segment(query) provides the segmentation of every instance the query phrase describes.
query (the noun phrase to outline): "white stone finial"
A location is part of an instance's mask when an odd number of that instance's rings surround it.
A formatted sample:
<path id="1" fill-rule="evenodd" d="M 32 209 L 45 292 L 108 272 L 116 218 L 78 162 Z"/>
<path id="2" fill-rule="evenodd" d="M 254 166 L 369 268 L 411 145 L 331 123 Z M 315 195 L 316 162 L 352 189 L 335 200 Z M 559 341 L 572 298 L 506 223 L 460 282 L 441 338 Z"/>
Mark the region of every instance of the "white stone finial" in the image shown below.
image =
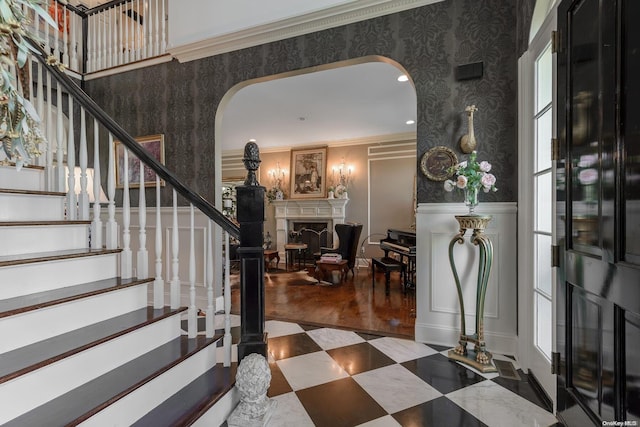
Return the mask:
<path id="1" fill-rule="evenodd" d="M 252 353 L 242 359 L 239 365 L 236 376 L 236 387 L 240 394 L 240 401 L 238 405 L 234 410 L 227 421 L 229 427 L 250 427 L 265 426 L 268 422 L 277 403 L 267 397 L 267 393 L 271 379 L 271 372 L 267 361 L 265 357 L 257 353 Z"/>

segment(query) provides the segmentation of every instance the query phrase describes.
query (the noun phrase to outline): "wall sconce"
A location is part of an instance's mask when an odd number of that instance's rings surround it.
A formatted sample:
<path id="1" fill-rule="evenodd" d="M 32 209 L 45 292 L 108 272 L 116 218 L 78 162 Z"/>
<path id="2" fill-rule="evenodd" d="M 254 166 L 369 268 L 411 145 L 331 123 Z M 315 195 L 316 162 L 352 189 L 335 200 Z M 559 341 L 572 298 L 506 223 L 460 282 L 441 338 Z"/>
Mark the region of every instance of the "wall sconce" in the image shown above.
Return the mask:
<path id="1" fill-rule="evenodd" d="M 275 189 L 281 190 L 281 186 L 285 176 L 286 171 L 285 170 L 280 168 L 280 165 L 278 161 L 276 164 L 276 168 L 269 171 L 269 176 L 271 177 L 272 185 Z"/>
<path id="2" fill-rule="evenodd" d="M 344 156 L 340 164 L 332 167 L 332 176 L 333 182 L 337 185 L 347 186 L 352 174 L 353 167 L 345 164 Z"/>

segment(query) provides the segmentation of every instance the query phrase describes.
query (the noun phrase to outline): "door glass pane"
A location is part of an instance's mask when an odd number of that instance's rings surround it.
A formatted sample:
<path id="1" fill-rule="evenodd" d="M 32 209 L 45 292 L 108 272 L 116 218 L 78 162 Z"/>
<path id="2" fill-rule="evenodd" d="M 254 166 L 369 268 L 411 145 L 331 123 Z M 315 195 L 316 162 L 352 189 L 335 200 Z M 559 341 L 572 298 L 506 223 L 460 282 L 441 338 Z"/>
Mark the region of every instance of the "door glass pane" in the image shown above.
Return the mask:
<path id="1" fill-rule="evenodd" d="M 546 173 L 535 177 L 536 207 L 536 231 L 551 233 L 552 229 L 552 216 L 553 212 L 552 203 L 552 193 L 553 189 L 551 179 L 551 172 Z"/>
<path id="2" fill-rule="evenodd" d="M 547 296 L 551 297 L 552 282 L 551 259 L 551 248 L 552 240 L 551 236 L 537 234 L 539 235 L 535 235 L 536 253 L 536 268 L 535 289 L 544 292 Z"/>
<path id="3" fill-rule="evenodd" d="M 550 43 L 540 57 L 539 56 L 536 62 L 537 92 L 536 112 L 538 112 L 552 101 L 552 58 L 551 47 Z"/>
<path id="4" fill-rule="evenodd" d="M 536 172 L 551 168 L 551 149 L 552 127 L 553 110 L 549 109 L 536 120 L 536 154 L 537 152 Z"/>
<path id="5" fill-rule="evenodd" d="M 622 91 L 625 129 L 625 203 L 626 221 L 625 244 L 626 260 L 640 265 L 640 119 L 640 108 L 638 101 L 640 94 L 640 80 L 636 77 L 625 78 L 625 86 Z M 640 27 L 633 19 L 640 15 L 640 1 L 625 1 L 625 20 L 632 20 L 624 25 L 623 41 L 624 39 L 623 72 L 628 76 L 635 76 L 640 68 Z"/>
<path id="6" fill-rule="evenodd" d="M 536 334 L 535 332 L 536 340 L 535 344 L 538 348 L 549 360 L 551 359 L 552 341 L 551 331 L 552 325 L 552 304 L 550 299 L 536 292 L 535 294 Z"/>
<path id="7" fill-rule="evenodd" d="M 569 132 L 567 136 L 570 144 L 571 174 L 568 178 L 571 182 L 572 202 L 572 244 L 597 246 L 600 239 L 598 215 L 600 210 L 599 190 L 600 184 L 599 151 L 600 147 L 598 106 L 599 82 L 599 27 L 594 24 L 593 18 L 598 16 L 599 4 L 598 0 L 585 0 L 576 9 L 570 36 L 570 73 L 572 77 L 570 84 L 570 106 L 571 112 Z"/>

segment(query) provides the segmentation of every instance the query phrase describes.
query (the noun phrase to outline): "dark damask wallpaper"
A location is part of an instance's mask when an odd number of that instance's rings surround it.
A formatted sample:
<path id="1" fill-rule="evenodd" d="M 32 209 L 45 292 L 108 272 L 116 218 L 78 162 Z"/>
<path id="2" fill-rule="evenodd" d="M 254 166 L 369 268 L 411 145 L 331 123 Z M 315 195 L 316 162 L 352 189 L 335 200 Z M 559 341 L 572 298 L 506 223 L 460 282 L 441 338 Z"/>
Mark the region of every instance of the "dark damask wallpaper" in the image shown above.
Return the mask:
<path id="1" fill-rule="evenodd" d="M 516 3 L 512 0 L 448 0 L 435 4 L 340 27 L 181 64 L 176 61 L 86 82 L 86 91 L 133 136 L 165 133 L 165 156 L 168 167 L 206 198 L 213 199 L 215 114 L 222 98 L 231 87 L 245 80 L 368 55 L 381 55 L 395 60 L 407 69 L 415 84 L 417 95 L 417 160 L 430 148 L 439 145 L 451 146 L 461 159 L 467 158 L 459 151 L 458 140 L 467 130 L 465 106 L 473 103 L 479 108 L 474 122 L 480 160 L 492 161 L 500 192 L 481 196 L 482 200 L 517 201 L 517 169 L 516 95 L 517 65 Z M 442 183 L 429 180 L 418 170 L 418 202 L 457 201 L 452 194 L 444 192 Z M 484 62 L 484 78 L 476 80 L 455 81 L 455 66 L 477 61 Z M 171 202 L 168 188 L 163 195 L 163 204 Z"/>
<path id="2" fill-rule="evenodd" d="M 517 8 L 516 8 L 518 16 L 517 21 L 517 38 L 518 58 L 528 49 L 529 39 L 529 35 L 533 13 L 536 1 L 537 0 L 517 0 Z"/>

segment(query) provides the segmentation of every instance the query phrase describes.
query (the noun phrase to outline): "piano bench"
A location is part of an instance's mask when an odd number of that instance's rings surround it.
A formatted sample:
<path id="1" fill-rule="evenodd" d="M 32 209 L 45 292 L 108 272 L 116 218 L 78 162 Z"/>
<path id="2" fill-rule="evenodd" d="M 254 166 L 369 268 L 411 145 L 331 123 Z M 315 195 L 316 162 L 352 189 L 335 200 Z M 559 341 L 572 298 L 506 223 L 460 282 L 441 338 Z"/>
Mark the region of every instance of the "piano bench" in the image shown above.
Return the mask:
<path id="1" fill-rule="evenodd" d="M 388 257 L 373 257 L 372 260 L 372 287 L 375 288 L 375 273 L 376 267 L 385 273 L 385 294 L 389 296 L 390 290 L 390 274 L 392 271 L 396 271 L 400 272 L 401 280 L 405 273 L 406 275 L 405 264 L 395 259 Z"/>

